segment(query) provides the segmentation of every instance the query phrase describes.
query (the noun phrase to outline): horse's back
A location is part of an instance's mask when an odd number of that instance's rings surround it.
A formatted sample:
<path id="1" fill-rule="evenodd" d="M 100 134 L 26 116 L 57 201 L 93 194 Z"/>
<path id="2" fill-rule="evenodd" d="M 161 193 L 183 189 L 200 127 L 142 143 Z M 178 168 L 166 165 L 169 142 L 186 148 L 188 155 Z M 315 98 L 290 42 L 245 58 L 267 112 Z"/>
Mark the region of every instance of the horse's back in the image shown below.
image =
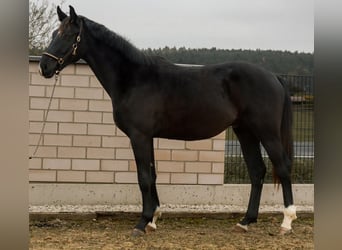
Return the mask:
<path id="1" fill-rule="evenodd" d="M 126 100 L 127 105 L 124 117 L 129 113 L 134 114 L 130 119 L 130 124 L 139 127 L 153 136 L 174 139 L 194 140 L 208 138 L 214 136 L 233 124 L 238 125 L 242 120 L 260 121 L 264 119 L 270 119 L 280 113 L 282 94 L 280 90 L 282 86 L 274 75 L 259 67 L 248 63 L 227 63 L 197 67 L 187 67 L 175 65 L 161 59 L 156 66 L 156 70 L 151 78 L 147 73 L 147 81 L 140 83 Z"/>

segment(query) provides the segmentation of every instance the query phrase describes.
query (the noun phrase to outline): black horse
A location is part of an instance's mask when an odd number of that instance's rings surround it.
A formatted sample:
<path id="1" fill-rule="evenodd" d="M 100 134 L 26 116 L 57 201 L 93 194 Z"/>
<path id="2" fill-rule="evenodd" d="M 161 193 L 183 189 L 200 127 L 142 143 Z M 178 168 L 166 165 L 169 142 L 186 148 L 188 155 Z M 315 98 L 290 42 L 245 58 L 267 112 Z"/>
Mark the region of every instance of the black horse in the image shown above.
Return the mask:
<path id="1" fill-rule="evenodd" d="M 291 185 L 292 138 L 291 133 L 292 114 L 290 96 L 282 80 L 264 69 L 248 63 L 235 62 L 199 67 L 186 67 L 173 64 L 163 58 L 144 54 L 122 37 L 99 24 L 75 13 L 74 9 L 70 5 L 70 16 L 66 16 L 58 6 L 57 11 L 61 23 L 58 29 L 53 32 L 52 41 L 40 60 L 40 73 L 48 79 L 60 71 L 66 66 L 82 58 L 87 62 L 112 100 L 114 122 L 130 139 L 137 167 L 139 185 L 142 195 L 143 209 L 141 218 L 133 231 L 133 235 L 143 234 L 145 228 L 152 220 L 159 205 L 156 184 L 156 175 L 153 144 L 153 137 L 186 140 L 198 140 L 214 136 L 231 126 L 239 139 L 251 182 L 251 190 L 248 209 L 243 219 L 237 224 L 237 228 L 247 231 L 247 226 L 257 220 L 263 181 L 266 170 L 260 151 L 260 143 L 264 146 L 274 167 L 273 171 L 276 180 L 281 183 L 285 208 L 284 213 L 284 220 L 281 226 L 281 233 L 291 231 L 291 223 L 296 216 Z"/>

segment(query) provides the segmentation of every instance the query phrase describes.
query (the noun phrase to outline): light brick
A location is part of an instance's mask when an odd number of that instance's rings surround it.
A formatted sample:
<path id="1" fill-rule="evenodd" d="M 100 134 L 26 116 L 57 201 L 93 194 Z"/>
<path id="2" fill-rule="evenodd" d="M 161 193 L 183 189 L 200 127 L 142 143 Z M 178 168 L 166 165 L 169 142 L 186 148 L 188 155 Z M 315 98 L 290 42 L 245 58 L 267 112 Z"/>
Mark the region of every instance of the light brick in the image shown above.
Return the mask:
<path id="1" fill-rule="evenodd" d="M 43 133 L 46 133 L 53 134 L 57 133 L 57 123 L 53 122 L 46 122 L 45 125 Z M 43 125 L 43 122 L 30 122 L 29 125 L 29 133 L 40 133 Z"/>
<path id="2" fill-rule="evenodd" d="M 116 149 L 116 153 L 115 158 L 119 160 L 125 160 L 123 159 L 130 160 L 134 160 L 134 155 L 132 149 Z"/>
<path id="3" fill-rule="evenodd" d="M 186 149 L 195 150 L 211 150 L 212 148 L 212 140 L 209 139 L 209 140 L 190 141 L 187 141 L 186 144 Z"/>
<path id="4" fill-rule="evenodd" d="M 171 173 L 171 183 L 174 184 L 196 184 L 197 182 L 197 174 L 187 173 Z"/>
<path id="5" fill-rule="evenodd" d="M 89 103 L 89 110 L 92 111 L 113 112 L 111 111 L 113 111 L 112 106 L 112 105 L 111 101 L 107 100 L 90 100 Z"/>
<path id="6" fill-rule="evenodd" d="M 86 154 L 86 152 L 85 148 L 79 147 L 58 147 L 58 157 L 61 158 L 85 158 Z"/>
<path id="7" fill-rule="evenodd" d="M 88 134 L 91 135 L 114 135 L 115 133 L 115 127 L 113 125 L 101 124 L 89 124 L 88 127 Z"/>
<path id="8" fill-rule="evenodd" d="M 71 111 L 60 111 L 50 110 L 48 113 L 47 117 L 47 121 L 65 122 L 72 122 L 73 120 L 73 112 Z"/>
<path id="9" fill-rule="evenodd" d="M 154 149 L 158 148 L 159 138 L 153 138 L 153 145 Z"/>
<path id="10" fill-rule="evenodd" d="M 30 62 L 29 65 L 29 72 L 32 73 L 36 73 L 38 74 L 39 63 L 37 62 Z"/>
<path id="11" fill-rule="evenodd" d="M 40 135 L 38 134 L 29 134 L 29 145 L 32 146 L 30 145 L 34 146 L 38 144 L 40 137 Z"/>
<path id="12" fill-rule="evenodd" d="M 76 88 L 75 95 L 76 98 L 85 99 L 103 99 L 103 90 L 98 88 Z"/>
<path id="13" fill-rule="evenodd" d="M 90 67 L 88 65 L 84 64 L 77 64 L 76 67 L 76 74 L 79 75 L 89 75 L 93 76 L 94 74 Z"/>
<path id="14" fill-rule="evenodd" d="M 211 163 L 207 162 L 186 162 L 185 165 L 185 172 L 200 173 L 210 173 L 211 171 Z"/>
<path id="15" fill-rule="evenodd" d="M 114 173 L 110 172 L 95 172 L 91 171 L 93 172 L 87 172 L 86 175 L 86 182 L 91 183 L 113 183 L 114 181 Z"/>
<path id="16" fill-rule="evenodd" d="M 103 113 L 103 116 L 102 123 L 107 124 L 114 124 L 113 114 L 111 113 Z"/>
<path id="17" fill-rule="evenodd" d="M 74 92 L 75 92 L 74 88 L 70 87 L 62 87 L 56 86 L 54 93 L 53 98 L 74 98 Z M 52 94 L 52 87 L 47 87 L 46 90 L 46 97 L 48 97 L 50 98 Z"/>
<path id="18" fill-rule="evenodd" d="M 40 135 L 38 134 L 29 134 L 29 145 L 37 145 L 37 144 L 39 140 Z"/>
<path id="19" fill-rule="evenodd" d="M 99 170 L 100 168 L 100 160 L 81 159 L 73 159 L 72 162 L 72 169 L 75 170 Z"/>
<path id="20" fill-rule="evenodd" d="M 70 74 L 75 74 L 75 64 L 69 64 L 68 66 L 64 68 L 60 74 L 62 76 Z"/>
<path id="21" fill-rule="evenodd" d="M 37 151 L 35 155 L 35 157 L 48 157 L 53 158 L 57 157 L 57 147 L 53 146 L 39 146 Z M 30 146 L 29 149 L 30 155 L 32 155 L 36 147 L 37 146 Z"/>
<path id="22" fill-rule="evenodd" d="M 44 145 L 49 146 L 55 146 L 53 145 L 60 146 L 71 146 L 72 144 L 72 136 L 70 135 L 44 135 Z"/>
<path id="23" fill-rule="evenodd" d="M 137 177 L 137 173 L 135 172 L 116 172 L 115 175 L 115 183 L 138 183 Z"/>
<path id="24" fill-rule="evenodd" d="M 161 149 L 185 149 L 185 141 L 177 140 L 160 139 L 159 138 L 158 148 Z"/>
<path id="25" fill-rule="evenodd" d="M 71 169 L 71 160 L 69 159 L 43 159 L 43 168 L 46 169 L 53 169 L 57 170 L 64 169 Z"/>
<path id="26" fill-rule="evenodd" d="M 110 148 L 88 148 L 87 151 L 87 158 L 90 159 L 114 159 L 114 149 Z"/>
<path id="27" fill-rule="evenodd" d="M 99 112 L 75 112 L 74 115 L 74 122 L 87 123 L 101 123 L 102 119 L 102 114 Z"/>
<path id="28" fill-rule="evenodd" d="M 217 163 L 213 163 L 212 168 L 212 173 L 219 173 L 223 174 L 224 172 L 224 162 L 221 162 Z"/>
<path id="29" fill-rule="evenodd" d="M 118 128 L 116 130 L 116 135 L 119 136 L 127 136 L 123 131 Z"/>
<path id="30" fill-rule="evenodd" d="M 158 161 L 157 166 L 158 164 L 158 172 L 184 172 L 184 162 L 170 161 Z"/>
<path id="31" fill-rule="evenodd" d="M 29 121 L 43 121 L 44 113 L 44 111 L 42 110 L 29 110 Z"/>
<path id="32" fill-rule="evenodd" d="M 158 172 L 157 177 L 156 183 L 159 184 L 169 184 L 170 182 L 170 173 L 159 173 Z"/>
<path id="33" fill-rule="evenodd" d="M 199 174 L 198 177 L 198 184 L 214 184 L 218 185 L 223 184 L 223 174 Z"/>
<path id="34" fill-rule="evenodd" d="M 101 170 L 108 171 L 128 171 L 128 166 L 129 162 L 126 160 L 101 160 Z"/>
<path id="35" fill-rule="evenodd" d="M 198 157 L 198 153 L 197 151 L 183 150 L 172 150 L 172 160 L 179 161 L 197 161 Z"/>
<path id="36" fill-rule="evenodd" d="M 129 163 L 129 171 L 135 171 L 136 173 L 137 169 L 137 166 L 135 160 L 130 160 Z"/>
<path id="37" fill-rule="evenodd" d="M 31 97 L 30 100 L 30 109 L 41 109 L 45 110 L 48 109 L 49 104 L 50 100 L 49 98 L 35 98 Z M 52 99 L 50 106 L 50 109 L 58 109 L 59 104 L 59 100 L 55 99 Z"/>
<path id="38" fill-rule="evenodd" d="M 73 146 L 77 146 L 94 147 L 100 147 L 101 145 L 101 137 L 99 136 L 83 136 L 75 135 L 73 138 Z"/>
<path id="39" fill-rule="evenodd" d="M 105 90 L 103 88 L 103 100 L 111 100 L 111 98 Z"/>
<path id="40" fill-rule="evenodd" d="M 46 78 L 38 74 L 32 73 L 31 76 L 31 84 L 34 85 L 54 85 L 55 81 L 55 78 L 54 77 L 50 78 Z M 57 83 L 58 85 L 59 83 L 59 79 Z"/>
<path id="41" fill-rule="evenodd" d="M 105 147 L 123 148 L 129 148 L 130 146 L 130 141 L 128 137 L 111 137 L 103 136 L 102 139 L 102 146 Z"/>
<path id="42" fill-rule="evenodd" d="M 62 75 L 61 78 L 61 85 L 64 86 L 81 87 L 88 87 L 89 85 L 89 78 L 88 76 L 74 75 Z"/>
<path id="43" fill-rule="evenodd" d="M 156 161 L 171 160 L 171 150 L 161 149 L 156 149 L 154 153 L 155 157 L 155 159 Z"/>
<path id="44" fill-rule="evenodd" d="M 85 172 L 83 171 L 58 171 L 57 174 L 57 181 L 60 182 L 85 182 Z"/>
<path id="45" fill-rule="evenodd" d="M 70 110 L 74 111 L 75 110 L 80 111 L 84 111 L 88 109 L 88 100 L 69 99 L 61 99 L 60 102 L 60 109 L 63 110 Z"/>
<path id="46" fill-rule="evenodd" d="M 56 180 L 56 171 L 50 170 L 29 170 L 29 181 L 32 182 L 55 182 Z"/>
<path id="47" fill-rule="evenodd" d="M 29 160 L 29 169 L 41 169 L 42 167 L 42 159 L 40 158 L 32 158 L 30 159 Z"/>
<path id="48" fill-rule="evenodd" d="M 87 132 L 87 124 L 68 123 L 60 123 L 59 126 L 59 133 L 64 134 L 77 134 L 75 135 L 86 134 Z"/>
<path id="49" fill-rule="evenodd" d="M 214 139 L 213 142 L 213 150 L 225 150 L 225 144 L 226 140 L 220 139 Z"/>
<path id="50" fill-rule="evenodd" d="M 90 87 L 98 88 L 102 88 L 102 86 L 98 79 L 97 80 L 96 76 L 90 76 Z"/>
<path id="51" fill-rule="evenodd" d="M 29 88 L 29 96 L 32 97 L 44 97 L 45 95 L 45 87 L 43 86 L 38 86 L 30 85 Z"/>
<path id="52" fill-rule="evenodd" d="M 201 161 L 218 162 L 224 162 L 224 151 L 200 151 L 199 156 L 199 160 Z"/>

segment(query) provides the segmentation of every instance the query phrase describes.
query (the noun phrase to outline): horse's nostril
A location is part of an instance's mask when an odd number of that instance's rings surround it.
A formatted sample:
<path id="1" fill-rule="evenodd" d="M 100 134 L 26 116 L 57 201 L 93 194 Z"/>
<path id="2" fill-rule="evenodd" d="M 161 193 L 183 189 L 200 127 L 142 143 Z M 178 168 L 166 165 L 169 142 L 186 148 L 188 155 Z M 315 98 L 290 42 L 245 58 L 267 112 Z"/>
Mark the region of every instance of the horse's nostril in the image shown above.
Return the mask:
<path id="1" fill-rule="evenodd" d="M 47 65 L 43 66 L 41 64 L 40 62 L 38 66 L 38 71 L 40 75 L 43 75 L 43 72 L 46 71 L 46 66 Z"/>

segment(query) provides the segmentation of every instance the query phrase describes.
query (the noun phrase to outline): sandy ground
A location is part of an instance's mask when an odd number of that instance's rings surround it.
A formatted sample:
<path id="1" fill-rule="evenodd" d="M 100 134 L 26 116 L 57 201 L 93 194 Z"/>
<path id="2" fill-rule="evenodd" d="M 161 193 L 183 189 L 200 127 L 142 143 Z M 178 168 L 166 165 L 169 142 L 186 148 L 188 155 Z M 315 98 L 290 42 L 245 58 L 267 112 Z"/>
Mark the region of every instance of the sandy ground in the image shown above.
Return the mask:
<path id="1" fill-rule="evenodd" d="M 237 233 L 233 231 L 234 226 L 244 214 L 237 212 L 223 213 L 219 211 L 206 213 L 203 211 L 195 213 L 188 210 L 184 213 L 175 211 L 165 212 L 157 224 L 158 228 L 155 232 L 146 234 L 142 237 L 134 238 L 130 236 L 133 228 L 139 217 L 139 213 L 133 212 L 110 212 L 90 213 L 94 216 L 75 216 L 81 213 L 71 213 L 66 217 L 57 216 L 59 213 L 48 216 L 42 216 L 42 213 L 30 207 L 31 214 L 36 214 L 41 216 L 31 216 L 30 223 L 30 249 L 157 249 L 314 249 L 313 237 L 314 221 L 314 216 L 312 212 L 299 212 L 297 220 L 293 222 L 293 231 L 290 235 L 281 236 L 277 235 L 283 216 L 281 212 L 264 212 L 260 214 L 258 223 L 250 225 L 248 233 Z"/>

